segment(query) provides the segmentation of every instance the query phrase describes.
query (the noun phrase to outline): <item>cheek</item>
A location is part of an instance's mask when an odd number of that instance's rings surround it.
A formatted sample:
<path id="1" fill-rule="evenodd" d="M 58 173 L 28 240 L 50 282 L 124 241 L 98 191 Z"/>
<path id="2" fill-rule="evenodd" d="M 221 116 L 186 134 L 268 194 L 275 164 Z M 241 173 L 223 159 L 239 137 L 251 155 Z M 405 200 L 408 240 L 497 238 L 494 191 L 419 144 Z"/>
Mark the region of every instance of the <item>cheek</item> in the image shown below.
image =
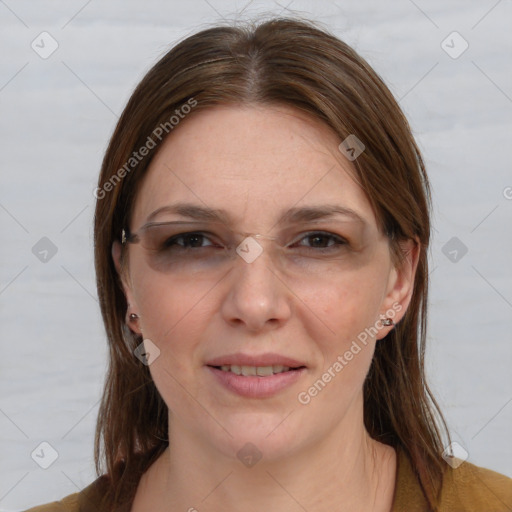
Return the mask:
<path id="1" fill-rule="evenodd" d="M 322 322 L 311 320 L 302 322 L 309 338 L 315 341 L 316 348 L 322 355 L 319 366 L 315 368 L 314 375 L 307 388 L 301 390 L 311 399 L 312 409 L 308 411 L 314 416 L 323 417 L 328 406 L 333 422 L 341 421 L 348 409 L 349 405 L 361 391 L 374 354 L 375 342 L 371 328 L 379 317 L 378 313 L 383 289 L 383 283 L 375 285 L 375 274 L 369 271 L 364 277 L 359 272 L 356 280 L 355 276 L 341 281 L 338 287 L 311 294 L 307 300 L 315 316 L 321 318 Z"/>
<path id="2" fill-rule="evenodd" d="M 199 318 L 201 314 L 205 287 L 195 287 L 193 281 L 188 280 L 184 282 L 179 279 L 171 279 L 167 276 L 146 268 L 133 271 L 134 293 L 134 298 L 140 313 L 141 321 L 141 326 L 144 336 L 161 343 L 166 343 L 170 339 L 183 338 L 184 331 L 188 332 L 187 337 L 193 339 L 194 326 L 200 324 Z"/>
<path id="3" fill-rule="evenodd" d="M 379 311 L 384 293 L 386 282 L 380 269 L 372 266 L 356 272 L 348 274 L 330 287 L 319 290 L 315 288 L 304 288 L 296 295 L 304 297 L 304 303 L 310 311 L 312 318 L 316 317 L 318 321 L 302 322 L 305 327 L 313 330 L 309 333 L 313 339 L 328 339 L 328 347 L 334 344 L 334 348 L 342 349 L 344 345 L 366 328 L 374 324 L 379 317 Z"/>
<path id="4" fill-rule="evenodd" d="M 192 283 L 170 282 L 169 278 L 146 269 L 139 279 L 134 279 L 135 298 L 140 312 L 143 337 L 150 339 L 160 350 L 159 356 L 149 367 L 154 382 L 164 400 L 171 410 L 181 410 L 194 408 L 194 403 L 190 396 L 196 396 L 199 391 L 194 376 L 194 359 L 207 317 L 208 300 L 204 296 L 204 288 L 197 290 Z"/>
<path id="5" fill-rule="evenodd" d="M 146 269 L 144 274 L 134 278 L 135 297 L 140 313 L 140 325 L 144 339 L 150 339 L 160 350 L 159 357 L 151 364 L 150 369 L 154 382 L 167 403 L 172 407 L 178 406 L 181 401 L 186 399 L 180 383 L 185 384 L 188 391 L 194 394 L 194 359 L 207 316 L 206 309 L 209 301 L 204 296 L 204 288 L 199 290 L 191 283 L 170 282 L 168 277 Z"/>

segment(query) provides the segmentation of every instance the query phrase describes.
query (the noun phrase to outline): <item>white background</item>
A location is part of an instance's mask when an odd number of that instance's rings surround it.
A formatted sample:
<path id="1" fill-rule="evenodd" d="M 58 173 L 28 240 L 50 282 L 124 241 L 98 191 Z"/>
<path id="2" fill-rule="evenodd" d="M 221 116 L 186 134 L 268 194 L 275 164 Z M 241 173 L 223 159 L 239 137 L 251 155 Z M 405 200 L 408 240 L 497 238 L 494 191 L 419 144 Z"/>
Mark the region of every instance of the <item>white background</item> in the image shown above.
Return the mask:
<path id="1" fill-rule="evenodd" d="M 178 40 L 223 18 L 233 20 L 244 9 L 241 19 L 262 12 L 286 15 L 286 9 L 318 20 L 358 50 L 382 76 L 404 108 L 425 156 L 434 191 L 434 239 L 431 252 L 431 282 L 428 375 L 447 418 L 454 438 L 469 452 L 469 461 L 512 476 L 512 337 L 509 330 L 512 323 L 512 199 L 511 146 L 512 82 L 509 63 L 512 49 L 511 1 L 367 0 L 254 2 L 229 0 L 145 1 L 43 1 L 0 0 L 0 138 L 1 144 L 0 227 L 0 319 L 2 347 L 0 361 L 0 511 L 19 510 L 76 492 L 94 479 L 92 452 L 95 421 L 106 365 L 106 344 L 95 290 L 92 241 L 93 194 L 102 157 L 116 120 L 134 87 L 153 63 Z M 44 440 L 58 452 L 58 460 L 44 471 L 29 455 Z M 49 32 L 60 46 L 48 59 L 42 59 L 30 46 L 43 30 Z M 470 46 L 459 58 L 451 58 L 440 45 L 455 30 Z M 45 235 L 56 245 L 57 253 L 45 264 L 35 257 L 31 248 Z M 441 250 L 455 236 L 469 249 L 466 255 L 454 264 Z M 464 41 L 451 35 L 452 53 L 463 48 Z"/>

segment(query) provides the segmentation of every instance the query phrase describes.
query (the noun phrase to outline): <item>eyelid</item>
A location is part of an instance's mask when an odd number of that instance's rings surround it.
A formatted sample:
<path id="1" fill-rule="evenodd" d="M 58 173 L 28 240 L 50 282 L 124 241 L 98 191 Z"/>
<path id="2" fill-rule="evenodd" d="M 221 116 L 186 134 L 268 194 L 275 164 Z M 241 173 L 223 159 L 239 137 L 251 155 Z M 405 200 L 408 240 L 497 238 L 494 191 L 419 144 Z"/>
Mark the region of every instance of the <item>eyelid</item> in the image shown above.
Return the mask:
<path id="1" fill-rule="evenodd" d="M 308 238 L 316 235 L 325 237 L 335 241 L 336 245 L 348 245 L 350 242 L 344 237 L 335 233 L 323 230 L 310 230 L 299 234 L 288 244 L 285 246 L 292 246 Z M 203 237 L 209 241 L 213 245 L 219 244 L 218 236 L 207 231 L 196 230 L 198 231 L 187 231 L 174 234 L 171 238 L 175 240 L 181 238 L 194 235 L 198 235 Z M 263 235 L 255 234 L 238 234 L 244 237 L 252 236 L 258 240 L 265 239 L 277 240 L 277 237 L 267 237 Z M 234 243 L 237 244 L 241 242 L 241 240 Z"/>
<path id="2" fill-rule="evenodd" d="M 235 233 L 244 233 L 235 231 L 226 224 L 222 222 L 208 221 L 192 221 L 177 220 L 173 221 L 155 221 L 149 222 L 141 226 L 136 232 L 148 228 L 156 226 L 166 225 L 187 226 L 185 225 L 194 226 L 212 226 L 221 227 Z M 300 222 L 296 222 L 288 224 L 283 227 L 284 232 L 294 229 L 302 227 L 305 225 L 310 226 L 312 230 L 317 229 L 314 226 L 318 224 L 322 224 L 326 222 L 330 222 L 323 219 L 316 219 Z M 354 221 L 351 220 L 345 221 L 336 220 L 336 224 L 342 224 L 353 225 Z"/>
<path id="3" fill-rule="evenodd" d="M 307 232 L 302 233 L 296 237 L 294 242 L 291 243 L 294 244 L 306 238 L 318 235 L 333 239 L 342 244 L 350 244 L 346 237 L 340 235 L 329 231 L 321 230 L 312 230 Z"/>
<path id="4" fill-rule="evenodd" d="M 210 231 L 211 223 L 207 229 L 207 224 L 203 222 L 193 222 L 171 221 L 165 222 L 151 222 L 144 225 L 136 232 L 133 234 L 136 235 L 141 232 L 145 232 L 149 231 L 153 228 L 156 228 L 168 226 L 175 228 L 175 232 L 172 233 L 172 237 L 194 234 L 201 234 L 208 237 L 219 237 L 214 232 Z"/>
<path id="5" fill-rule="evenodd" d="M 153 227 L 166 226 L 166 225 L 173 226 L 200 226 L 213 225 L 204 222 L 196 221 L 166 221 L 164 222 L 150 222 L 141 226 L 140 231 L 148 229 Z M 216 227 L 223 224 L 214 224 Z M 200 228 L 197 229 L 200 230 Z"/>
<path id="6" fill-rule="evenodd" d="M 172 236 L 184 235 L 193 233 L 200 234 L 209 237 L 223 236 L 213 233 L 210 229 L 220 228 L 232 235 L 236 235 L 242 239 L 251 236 L 257 239 L 264 239 L 277 240 L 280 238 L 286 238 L 288 233 L 296 230 L 298 226 L 288 227 L 278 236 L 273 236 L 257 233 L 238 232 L 226 227 L 223 223 L 209 223 L 201 221 L 167 221 L 163 222 L 151 222 L 142 226 L 138 231 L 144 231 L 154 227 L 165 226 L 174 226 L 178 228 L 180 227 L 184 229 Z M 314 228 L 312 225 L 311 228 L 296 235 L 293 243 L 307 236 L 311 236 L 315 234 L 320 234 L 333 237 L 349 244 L 349 240 L 344 236 L 330 230 Z"/>

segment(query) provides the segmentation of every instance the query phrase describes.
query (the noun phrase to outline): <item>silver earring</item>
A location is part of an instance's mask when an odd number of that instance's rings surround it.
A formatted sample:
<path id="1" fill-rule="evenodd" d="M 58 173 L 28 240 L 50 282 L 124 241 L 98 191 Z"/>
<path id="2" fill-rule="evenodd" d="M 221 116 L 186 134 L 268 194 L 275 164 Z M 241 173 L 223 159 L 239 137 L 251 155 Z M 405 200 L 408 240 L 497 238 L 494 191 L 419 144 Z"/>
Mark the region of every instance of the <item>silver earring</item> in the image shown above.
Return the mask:
<path id="1" fill-rule="evenodd" d="M 133 320 L 134 321 L 139 318 L 137 314 L 133 313 L 132 312 L 129 316 L 130 320 Z"/>
<path id="2" fill-rule="evenodd" d="M 385 317 L 387 318 L 382 319 L 381 321 L 383 326 L 390 326 L 394 325 L 393 319 Z"/>

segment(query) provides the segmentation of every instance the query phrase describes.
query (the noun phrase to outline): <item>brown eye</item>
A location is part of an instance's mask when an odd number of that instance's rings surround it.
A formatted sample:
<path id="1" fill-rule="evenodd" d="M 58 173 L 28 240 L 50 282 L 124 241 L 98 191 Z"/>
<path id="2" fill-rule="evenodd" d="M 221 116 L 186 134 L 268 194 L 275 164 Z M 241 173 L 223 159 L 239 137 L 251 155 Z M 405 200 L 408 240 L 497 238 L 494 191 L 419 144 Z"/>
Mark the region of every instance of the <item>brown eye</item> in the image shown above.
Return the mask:
<path id="1" fill-rule="evenodd" d="M 166 240 L 165 245 L 166 248 L 176 247 L 176 246 L 187 249 L 190 248 L 200 248 L 214 245 L 211 243 L 203 245 L 204 242 L 209 240 L 207 236 L 203 234 L 199 233 L 184 233 L 179 235 L 176 235 Z"/>
<path id="2" fill-rule="evenodd" d="M 305 235 L 300 241 L 301 242 L 307 240 L 309 245 L 304 245 L 303 243 L 299 243 L 299 246 L 304 247 L 315 249 L 332 249 L 347 244 L 346 240 L 334 234 L 326 232 L 313 232 Z"/>

